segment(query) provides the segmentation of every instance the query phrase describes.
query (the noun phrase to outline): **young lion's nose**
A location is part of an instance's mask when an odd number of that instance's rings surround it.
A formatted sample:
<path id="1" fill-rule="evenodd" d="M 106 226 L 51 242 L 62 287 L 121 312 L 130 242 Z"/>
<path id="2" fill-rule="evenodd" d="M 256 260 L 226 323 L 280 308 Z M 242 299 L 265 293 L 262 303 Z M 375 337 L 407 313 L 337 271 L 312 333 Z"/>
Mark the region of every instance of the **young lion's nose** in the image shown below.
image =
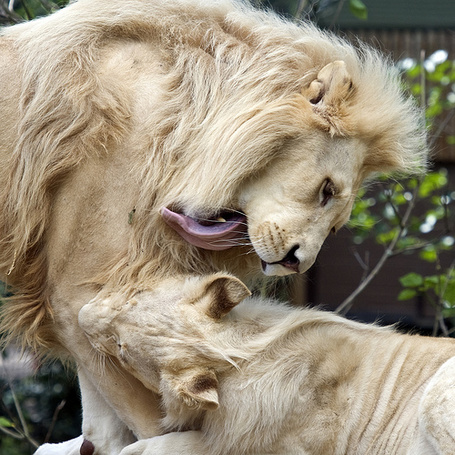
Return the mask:
<path id="1" fill-rule="evenodd" d="M 299 274 L 299 270 L 300 260 L 296 257 L 295 252 L 299 249 L 299 245 L 298 244 L 294 246 L 293 246 L 282 260 L 276 262 L 273 264 L 278 264 L 290 269 Z"/>

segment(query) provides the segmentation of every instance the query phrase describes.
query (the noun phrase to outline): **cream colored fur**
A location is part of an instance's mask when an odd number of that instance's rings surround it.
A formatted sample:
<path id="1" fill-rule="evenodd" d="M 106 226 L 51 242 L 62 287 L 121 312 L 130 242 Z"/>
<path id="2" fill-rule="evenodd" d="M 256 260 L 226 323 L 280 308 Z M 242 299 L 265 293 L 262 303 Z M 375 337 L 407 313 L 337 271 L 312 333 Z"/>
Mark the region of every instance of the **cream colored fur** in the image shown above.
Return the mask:
<path id="1" fill-rule="evenodd" d="M 161 393 L 165 415 L 162 421 L 164 435 L 135 443 L 123 450 L 121 455 L 248 454 L 361 455 L 450 455 L 455 453 L 455 340 L 398 334 L 392 329 L 356 323 L 323 311 L 285 307 L 277 302 L 249 297 L 224 317 L 249 291 L 235 278 L 219 274 L 209 277 L 168 280 L 161 288 L 139 294 L 125 303 L 110 299 L 92 301 L 81 309 L 79 321 L 94 347 L 105 355 L 114 358 L 148 387 Z"/>
<path id="2" fill-rule="evenodd" d="M 229 0 L 206 1 L 188 0 L 80 0 L 51 16 L 2 30 L 0 36 L 0 208 L 0 274 L 16 295 L 3 305 L 1 328 L 7 340 L 16 339 L 38 351 L 76 361 L 81 376 L 118 421 L 138 437 L 152 436 L 158 431 L 153 422 L 158 419 L 157 397 L 126 372 L 107 368 L 94 362 L 88 342 L 76 323 L 79 309 L 98 294 L 126 296 L 144 288 L 152 288 L 167 275 L 226 270 L 248 282 L 260 276 L 262 258 L 265 274 L 286 274 L 292 270 L 276 263 L 293 250 L 299 263 L 294 270 L 302 273 L 312 264 L 326 235 L 347 221 L 355 194 L 364 179 L 379 171 L 417 172 L 426 164 L 420 113 L 404 94 L 397 74 L 383 58 L 367 47 L 357 50 L 345 42 L 308 24 L 295 24 Z M 220 252 L 206 251 L 188 244 L 165 224 L 159 212 L 163 206 L 197 217 L 212 216 L 224 209 L 240 210 L 248 216 L 248 236 L 232 249 Z M 333 180 L 329 200 L 324 200 L 324 181 Z M 142 421 L 136 421 L 130 409 L 143 409 Z M 84 423 L 84 434 L 92 438 L 93 426 Z"/>

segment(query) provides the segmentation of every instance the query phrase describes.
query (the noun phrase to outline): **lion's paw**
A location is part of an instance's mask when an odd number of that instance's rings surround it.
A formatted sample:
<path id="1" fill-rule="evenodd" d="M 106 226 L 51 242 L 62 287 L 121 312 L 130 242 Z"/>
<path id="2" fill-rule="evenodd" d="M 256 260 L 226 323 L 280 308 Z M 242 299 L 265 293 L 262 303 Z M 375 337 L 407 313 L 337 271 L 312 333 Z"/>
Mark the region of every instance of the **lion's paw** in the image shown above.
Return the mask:
<path id="1" fill-rule="evenodd" d="M 188 431 L 184 432 L 175 432 L 164 435 L 138 441 L 128 446 L 121 451 L 120 455 L 196 455 L 194 454 L 204 455 L 209 453 L 203 443 L 200 432 L 196 431 Z"/>
<path id="2" fill-rule="evenodd" d="M 76 438 L 62 443 L 50 444 L 44 444 L 38 448 L 34 455 L 80 455 L 81 451 L 81 447 L 84 442 L 83 436 L 82 435 Z"/>

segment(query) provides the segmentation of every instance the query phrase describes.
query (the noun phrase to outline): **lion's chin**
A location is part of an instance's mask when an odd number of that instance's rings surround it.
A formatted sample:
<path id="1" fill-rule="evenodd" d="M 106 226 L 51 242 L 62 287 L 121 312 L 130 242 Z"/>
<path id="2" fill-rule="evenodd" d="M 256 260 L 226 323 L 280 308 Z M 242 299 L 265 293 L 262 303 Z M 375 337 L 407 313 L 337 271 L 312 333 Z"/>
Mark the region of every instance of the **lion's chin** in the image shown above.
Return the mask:
<path id="1" fill-rule="evenodd" d="M 235 212 L 231 211 L 217 215 L 213 217 L 201 219 L 188 216 L 184 214 L 173 211 L 166 207 L 163 207 L 160 212 L 165 222 L 190 244 L 207 250 L 218 251 L 225 250 L 240 245 L 245 244 L 248 238 L 246 216 L 240 212 Z"/>
<path id="2" fill-rule="evenodd" d="M 297 273 L 301 272 L 297 269 L 293 268 L 289 268 L 280 264 L 276 263 L 268 263 L 264 261 L 261 258 L 261 264 L 264 275 L 269 276 L 284 276 L 293 274 Z"/>

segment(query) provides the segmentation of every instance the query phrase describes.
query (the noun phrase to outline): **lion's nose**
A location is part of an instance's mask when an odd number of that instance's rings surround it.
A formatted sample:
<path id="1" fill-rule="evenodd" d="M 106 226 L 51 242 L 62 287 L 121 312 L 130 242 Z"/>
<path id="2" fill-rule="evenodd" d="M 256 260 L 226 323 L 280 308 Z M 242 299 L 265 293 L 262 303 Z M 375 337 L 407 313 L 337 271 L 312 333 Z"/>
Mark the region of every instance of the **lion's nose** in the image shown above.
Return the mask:
<path id="1" fill-rule="evenodd" d="M 297 244 L 297 245 L 293 246 L 282 260 L 275 262 L 275 264 L 279 264 L 294 271 L 294 272 L 299 273 L 299 269 L 300 261 L 296 256 L 295 254 L 297 250 L 301 247 Z"/>

